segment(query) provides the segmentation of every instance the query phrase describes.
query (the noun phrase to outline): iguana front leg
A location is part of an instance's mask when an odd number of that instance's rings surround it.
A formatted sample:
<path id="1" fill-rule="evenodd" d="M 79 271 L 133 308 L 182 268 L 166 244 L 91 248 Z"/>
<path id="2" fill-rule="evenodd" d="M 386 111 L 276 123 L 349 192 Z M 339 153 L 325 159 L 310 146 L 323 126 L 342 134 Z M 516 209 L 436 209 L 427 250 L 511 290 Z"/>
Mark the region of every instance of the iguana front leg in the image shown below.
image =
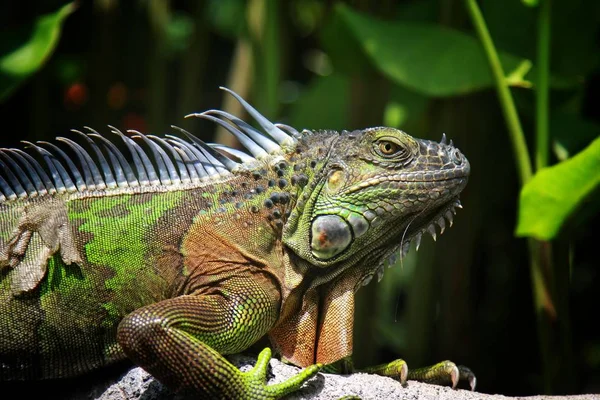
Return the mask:
<path id="1" fill-rule="evenodd" d="M 220 281 L 215 288 L 200 288 L 193 294 L 173 298 L 138 309 L 127 316 L 119 325 L 117 339 L 128 357 L 169 387 L 177 391 L 190 392 L 209 398 L 255 399 L 275 399 L 298 389 L 302 383 L 319 372 L 320 366 L 316 365 L 309 367 L 297 376 L 281 384 L 266 386 L 265 381 L 270 351 L 262 352 L 253 370 L 243 373 L 221 355 L 236 353 L 246 349 L 264 335 L 277 319 L 279 307 L 279 293 L 273 285 L 265 286 L 268 280 L 239 276 Z"/>

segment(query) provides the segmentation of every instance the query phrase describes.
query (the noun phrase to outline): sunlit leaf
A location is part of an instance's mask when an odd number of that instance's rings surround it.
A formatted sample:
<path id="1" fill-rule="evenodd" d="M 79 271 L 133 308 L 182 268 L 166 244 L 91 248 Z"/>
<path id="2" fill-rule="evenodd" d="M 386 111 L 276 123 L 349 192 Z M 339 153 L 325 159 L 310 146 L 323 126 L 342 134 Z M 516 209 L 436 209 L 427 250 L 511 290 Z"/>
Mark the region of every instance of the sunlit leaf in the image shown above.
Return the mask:
<path id="1" fill-rule="evenodd" d="M 58 43 L 63 22 L 75 9 L 75 3 L 70 3 L 59 8 L 56 12 L 40 16 L 31 24 L 23 27 L 16 32 L 3 32 L 0 36 L 0 100 L 4 99 L 22 82 L 29 76 L 40 68 L 48 58 Z"/>
<path id="2" fill-rule="evenodd" d="M 592 142 L 587 148 L 570 159 L 551 167 L 545 168 L 537 172 L 530 182 L 523 187 L 520 197 L 519 216 L 517 231 L 517 236 L 530 236 L 542 240 L 550 240 L 556 236 L 565 222 L 600 184 L 600 137 Z"/>
<path id="3" fill-rule="evenodd" d="M 539 1 L 540 0 L 522 0 L 523 4 L 529 7 L 536 7 L 538 5 Z"/>
<path id="4" fill-rule="evenodd" d="M 377 68 L 395 82 L 427 95 L 434 96 L 447 96 L 463 94 L 491 87 L 494 83 L 488 64 L 480 44 L 475 38 L 464 33 L 434 24 L 411 22 L 390 22 L 378 20 L 356 12 L 341 3 L 336 9 L 360 46 Z M 527 86 L 528 82 L 516 78 L 522 77 L 524 59 L 500 52 L 500 57 L 506 74 L 513 78 L 508 82 L 516 86 Z"/>

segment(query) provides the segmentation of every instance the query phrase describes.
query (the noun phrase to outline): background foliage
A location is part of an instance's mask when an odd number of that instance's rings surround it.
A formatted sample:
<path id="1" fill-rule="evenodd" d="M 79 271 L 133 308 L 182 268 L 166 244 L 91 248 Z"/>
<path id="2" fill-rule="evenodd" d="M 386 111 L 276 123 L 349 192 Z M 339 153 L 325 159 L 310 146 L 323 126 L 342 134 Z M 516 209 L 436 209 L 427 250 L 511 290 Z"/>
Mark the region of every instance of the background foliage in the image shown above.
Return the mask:
<path id="1" fill-rule="evenodd" d="M 56 0 L 41 2 L 2 2 L 0 15 L 0 116 L 3 122 L 2 146 L 17 146 L 20 140 L 46 140 L 85 125 L 101 130 L 106 125 L 155 133 L 172 133 L 171 124 L 179 125 L 206 139 L 235 144 L 229 136 L 203 121 L 182 119 L 185 114 L 217 107 L 240 115 L 239 107 L 217 89 L 224 84 L 248 99 L 268 117 L 301 128 L 354 129 L 377 125 L 396 126 L 418 137 L 439 140 L 444 131 L 468 157 L 472 166 L 472 178 L 462 198 L 465 209 L 458 214 L 454 227 L 434 244 L 428 239 L 399 264 L 388 270 L 381 284 L 373 283 L 359 291 L 355 332 L 355 359 L 358 366 L 404 358 L 413 367 L 448 359 L 470 366 L 477 374 L 479 391 L 511 394 L 600 392 L 600 332 L 598 327 L 600 268 L 596 250 L 600 175 L 600 113 L 597 106 L 600 78 L 600 3 L 592 0 L 557 1 L 483 0 L 328 1 L 224 0 L 83 1 L 77 4 Z M 503 77 L 493 75 L 473 22 L 473 7 L 478 4 L 499 56 Z M 515 151 L 514 124 L 506 123 L 500 102 L 493 89 L 509 85 L 527 150 Z M 536 174 L 524 180 L 523 167 Z"/>

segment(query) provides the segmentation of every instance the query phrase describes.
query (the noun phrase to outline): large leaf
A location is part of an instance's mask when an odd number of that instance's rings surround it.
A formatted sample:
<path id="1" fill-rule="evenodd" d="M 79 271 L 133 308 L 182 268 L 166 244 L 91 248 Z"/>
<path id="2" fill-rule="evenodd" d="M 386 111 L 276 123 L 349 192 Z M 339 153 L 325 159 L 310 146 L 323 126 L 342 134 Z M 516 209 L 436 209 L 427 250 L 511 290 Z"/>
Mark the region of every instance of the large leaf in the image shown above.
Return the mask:
<path id="1" fill-rule="evenodd" d="M 335 130 L 352 129 L 350 111 L 350 94 L 351 78 L 344 74 L 337 72 L 327 76 L 315 76 L 309 85 L 302 92 L 297 101 L 293 103 L 289 113 L 290 117 L 289 123 L 297 128 L 306 129 L 330 129 Z M 410 131 L 418 131 L 417 127 L 427 106 L 429 98 L 397 85 L 392 85 L 389 89 L 389 100 L 384 108 L 383 125 Z"/>
<path id="2" fill-rule="evenodd" d="M 389 100 L 384 111 L 383 125 L 392 127 L 404 130 L 408 132 L 419 132 L 423 130 L 417 124 L 422 121 L 422 117 L 426 110 L 430 100 L 429 98 L 399 85 L 391 85 Z"/>
<path id="3" fill-rule="evenodd" d="M 57 45 L 60 35 L 62 25 L 65 19 L 75 8 L 75 3 L 70 3 L 59 8 L 56 12 L 40 16 L 32 23 L 19 29 L 15 32 L 3 32 L 0 37 L 0 100 L 4 99 L 21 83 L 29 76 L 41 67 Z"/>
<path id="4" fill-rule="evenodd" d="M 328 76 L 319 76 L 315 77 L 308 87 L 302 93 L 298 99 L 292 106 L 290 113 L 290 124 L 298 129 L 325 129 L 340 130 L 348 128 L 348 116 L 350 94 L 349 85 L 349 80 L 345 75 L 335 73 Z"/>
<path id="5" fill-rule="evenodd" d="M 336 12 L 346 24 L 361 48 L 379 70 L 395 82 L 429 96 L 449 96 L 463 94 L 491 87 L 494 83 L 488 64 L 480 44 L 475 38 L 464 33 L 435 24 L 412 22 L 391 22 L 375 19 L 356 12 L 342 4 L 338 4 Z M 530 61 L 500 52 L 500 59 L 511 84 L 518 86 L 528 86 L 529 82 L 525 81 L 523 76 L 531 66 Z"/>
<path id="6" fill-rule="evenodd" d="M 519 218 L 516 236 L 530 236 L 542 240 L 549 240 L 555 237 L 564 223 L 569 217 L 600 184 L 600 137 L 592 142 L 587 148 L 570 159 L 551 167 L 541 169 L 523 188 L 520 195 Z"/>

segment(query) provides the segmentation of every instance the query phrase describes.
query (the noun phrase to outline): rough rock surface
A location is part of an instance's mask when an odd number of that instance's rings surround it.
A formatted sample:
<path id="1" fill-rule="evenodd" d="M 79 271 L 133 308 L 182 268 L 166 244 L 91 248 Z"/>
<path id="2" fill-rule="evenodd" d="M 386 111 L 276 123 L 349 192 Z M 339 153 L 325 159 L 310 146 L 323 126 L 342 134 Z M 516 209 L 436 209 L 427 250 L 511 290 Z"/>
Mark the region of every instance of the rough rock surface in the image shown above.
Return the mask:
<path id="1" fill-rule="evenodd" d="M 354 395 L 364 400 L 371 399 L 436 400 L 455 399 L 462 400 L 479 399 L 483 400 L 512 399 L 544 400 L 548 399 L 591 400 L 600 400 L 600 394 L 595 394 L 572 396 L 553 396 L 511 397 L 479 393 L 461 389 L 455 390 L 448 387 L 432 385 L 411 381 L 404 387 L 393 379 L 374 375 L 359 373 L 348 376 L 343 376 L 321 373 L 305 384 L 302 390 L 285 398 L 289 400 L 312 399 L 327 400 L 336 400 L 343 396 Z M 184 398 L 173 394 L 140 368 L 133 368 L 121 377 L 119 381 L 106 387 L 103 391 L 96 388 L 94 392 L 102 394 L 86 397 L 86 399 L 107 400 L 184 400 Z M 272 359 L 270 363 L 271 371 L 269 384 L 281 382 L 297 373 L 297 368 Z M 249 370 L 254 364 L 254 359 L 242 356 L 236 356 L 229 359 L 243 370 Z"/>

